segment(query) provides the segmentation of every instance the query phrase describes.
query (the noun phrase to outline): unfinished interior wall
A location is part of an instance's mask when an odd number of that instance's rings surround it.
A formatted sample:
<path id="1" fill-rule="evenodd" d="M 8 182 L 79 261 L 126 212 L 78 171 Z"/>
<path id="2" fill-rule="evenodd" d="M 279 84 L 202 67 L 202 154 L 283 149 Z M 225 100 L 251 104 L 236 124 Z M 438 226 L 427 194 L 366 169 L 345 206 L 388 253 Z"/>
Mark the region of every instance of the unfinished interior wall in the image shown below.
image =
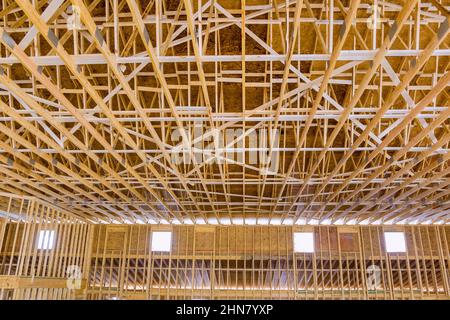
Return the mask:
<path id="1" fill-rule="evenodd" d="M 449 298 L 448 270 L 449 266 L 449 227 L 437 226 L 412 226 L 402 227 L 382 226 L 360 227 L 336 226 L 299 227 L 277 226 L 151 226 L 146 225 L 114 226 L 96 226 L 87 297 L 91 299 L 202 299 L 238 299 L 242 298 L 259 299 L 424 299 Z M 401 230 L 405 232 L 407 241 L 407 253 L 385 253 L 383 231 Z M 294 253 L 292 234 L 298 230 L 312 230 L 315 234 L 315 253 Z M 163 228 L 173 232 L 172 248 L 170 253 L 150 252 L 151 232 Z M 369 266 L 378 266 L 380 271 L 380 283 L 373 291 L 367 286 L 371 275 L 368 271 Z"/>
<path id="2" fill-rule="evenodd" d="M 57 209 L 51 205 L 29 198 L 11 197 L 2 202 L 0 226 L 0 299 L 256 299 L 449 299 L 450 226 L 229 226 L 191 225 L 99 225 L 89 224 Z M 384 231 L 402 231 L 406 234 L 406 253 L 386 253 Z M 293 234 L 298 231 L 314 232 L 314 253 L 294 253 Z M 172 231 L 171 252 L 151 252 L 152 231 Z M 55 230 L 55 238 L 52 249 L 38 249 L 40 231 Z M 374 268 L 378 271 L 379 281 L 373 288 Z"/>

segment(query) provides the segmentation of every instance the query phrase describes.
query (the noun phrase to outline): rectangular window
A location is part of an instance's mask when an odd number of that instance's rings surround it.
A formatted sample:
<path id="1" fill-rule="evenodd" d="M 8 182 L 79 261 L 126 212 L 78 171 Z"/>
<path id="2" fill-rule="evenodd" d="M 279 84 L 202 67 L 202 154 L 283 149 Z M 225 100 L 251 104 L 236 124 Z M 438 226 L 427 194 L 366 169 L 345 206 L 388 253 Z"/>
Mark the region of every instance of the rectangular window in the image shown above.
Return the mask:
<path id="1" fill-rule="evenodd" d="M 294 235 L 294 252 L 307 253 L 313 253 L 314 251 L 314 236 L 313 232 L 295 232 Z"/>
<path id="2" fill-rule="evenodd" d="M 386 251 L 389 253 L 398 252 L 406 252 L 406 244 L 404 232 L 385 232 L 384 234 Z"/>
<path id="3" fill-rule="evenodd" d="M 170 252 L 171 250 L 171 232 L 152 232 L 152 240 L 151 247 L 152 251 L 165 252 Z"/>
<path id="4" fill-rule="evenodd" d="M 56 232 L 52 230 L 41 230 L 38 235 L 38 239 L 37 248 L 39 249 L 46 250 L 53 249 L 54 245 Z"/>

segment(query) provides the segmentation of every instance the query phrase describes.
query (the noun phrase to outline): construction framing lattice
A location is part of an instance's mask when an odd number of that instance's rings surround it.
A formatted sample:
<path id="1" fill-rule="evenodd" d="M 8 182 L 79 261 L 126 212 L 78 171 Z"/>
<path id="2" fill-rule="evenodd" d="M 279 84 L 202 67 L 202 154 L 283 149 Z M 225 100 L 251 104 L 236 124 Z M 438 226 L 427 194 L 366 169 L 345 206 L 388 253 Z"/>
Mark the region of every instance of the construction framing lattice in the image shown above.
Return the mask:
<path id="1" fill-rule="evenodd" d="M 248 223 L 257 221 L 261 223 L 447 223 L 449 218 L 449 161 L 450 3 L 446 0 L 365 1 L 319 0 L 149 0 L 50 0 L 0 0 L 0 191 L 39 198 L 90 222 Z M 180 150 L 193 161 L 173 161 Z M 250 141 L 256 131 L 262 138 L 253 148 Z M 251 162 L 252 152 L 258 152 L 258 162 Z M 272 159 L 269 164 L 261 160 L 262 156 Z"/>

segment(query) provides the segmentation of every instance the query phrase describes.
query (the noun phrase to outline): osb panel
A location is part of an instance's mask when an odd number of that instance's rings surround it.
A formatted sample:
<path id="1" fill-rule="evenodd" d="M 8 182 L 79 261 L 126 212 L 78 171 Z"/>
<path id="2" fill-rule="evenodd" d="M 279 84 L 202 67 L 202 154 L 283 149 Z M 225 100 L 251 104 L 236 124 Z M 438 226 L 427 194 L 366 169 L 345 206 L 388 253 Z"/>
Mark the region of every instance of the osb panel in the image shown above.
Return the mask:
<path id="1" fill-rule="evenodd" d="M 106 249 L 109 250 L 113 250 L 122 251 L 126 250 L 126 241 L 127 233 L 118 231 L 119 232 L 108 232 L 108 234 L 106 244 Z"/>
<path id="2" fill-rule="evenodd" d="M 6 231 L 6 223 L 5 219 L 1 218 L 0 219 L 0 252 L 2 251 L 4 235 Z"/>

